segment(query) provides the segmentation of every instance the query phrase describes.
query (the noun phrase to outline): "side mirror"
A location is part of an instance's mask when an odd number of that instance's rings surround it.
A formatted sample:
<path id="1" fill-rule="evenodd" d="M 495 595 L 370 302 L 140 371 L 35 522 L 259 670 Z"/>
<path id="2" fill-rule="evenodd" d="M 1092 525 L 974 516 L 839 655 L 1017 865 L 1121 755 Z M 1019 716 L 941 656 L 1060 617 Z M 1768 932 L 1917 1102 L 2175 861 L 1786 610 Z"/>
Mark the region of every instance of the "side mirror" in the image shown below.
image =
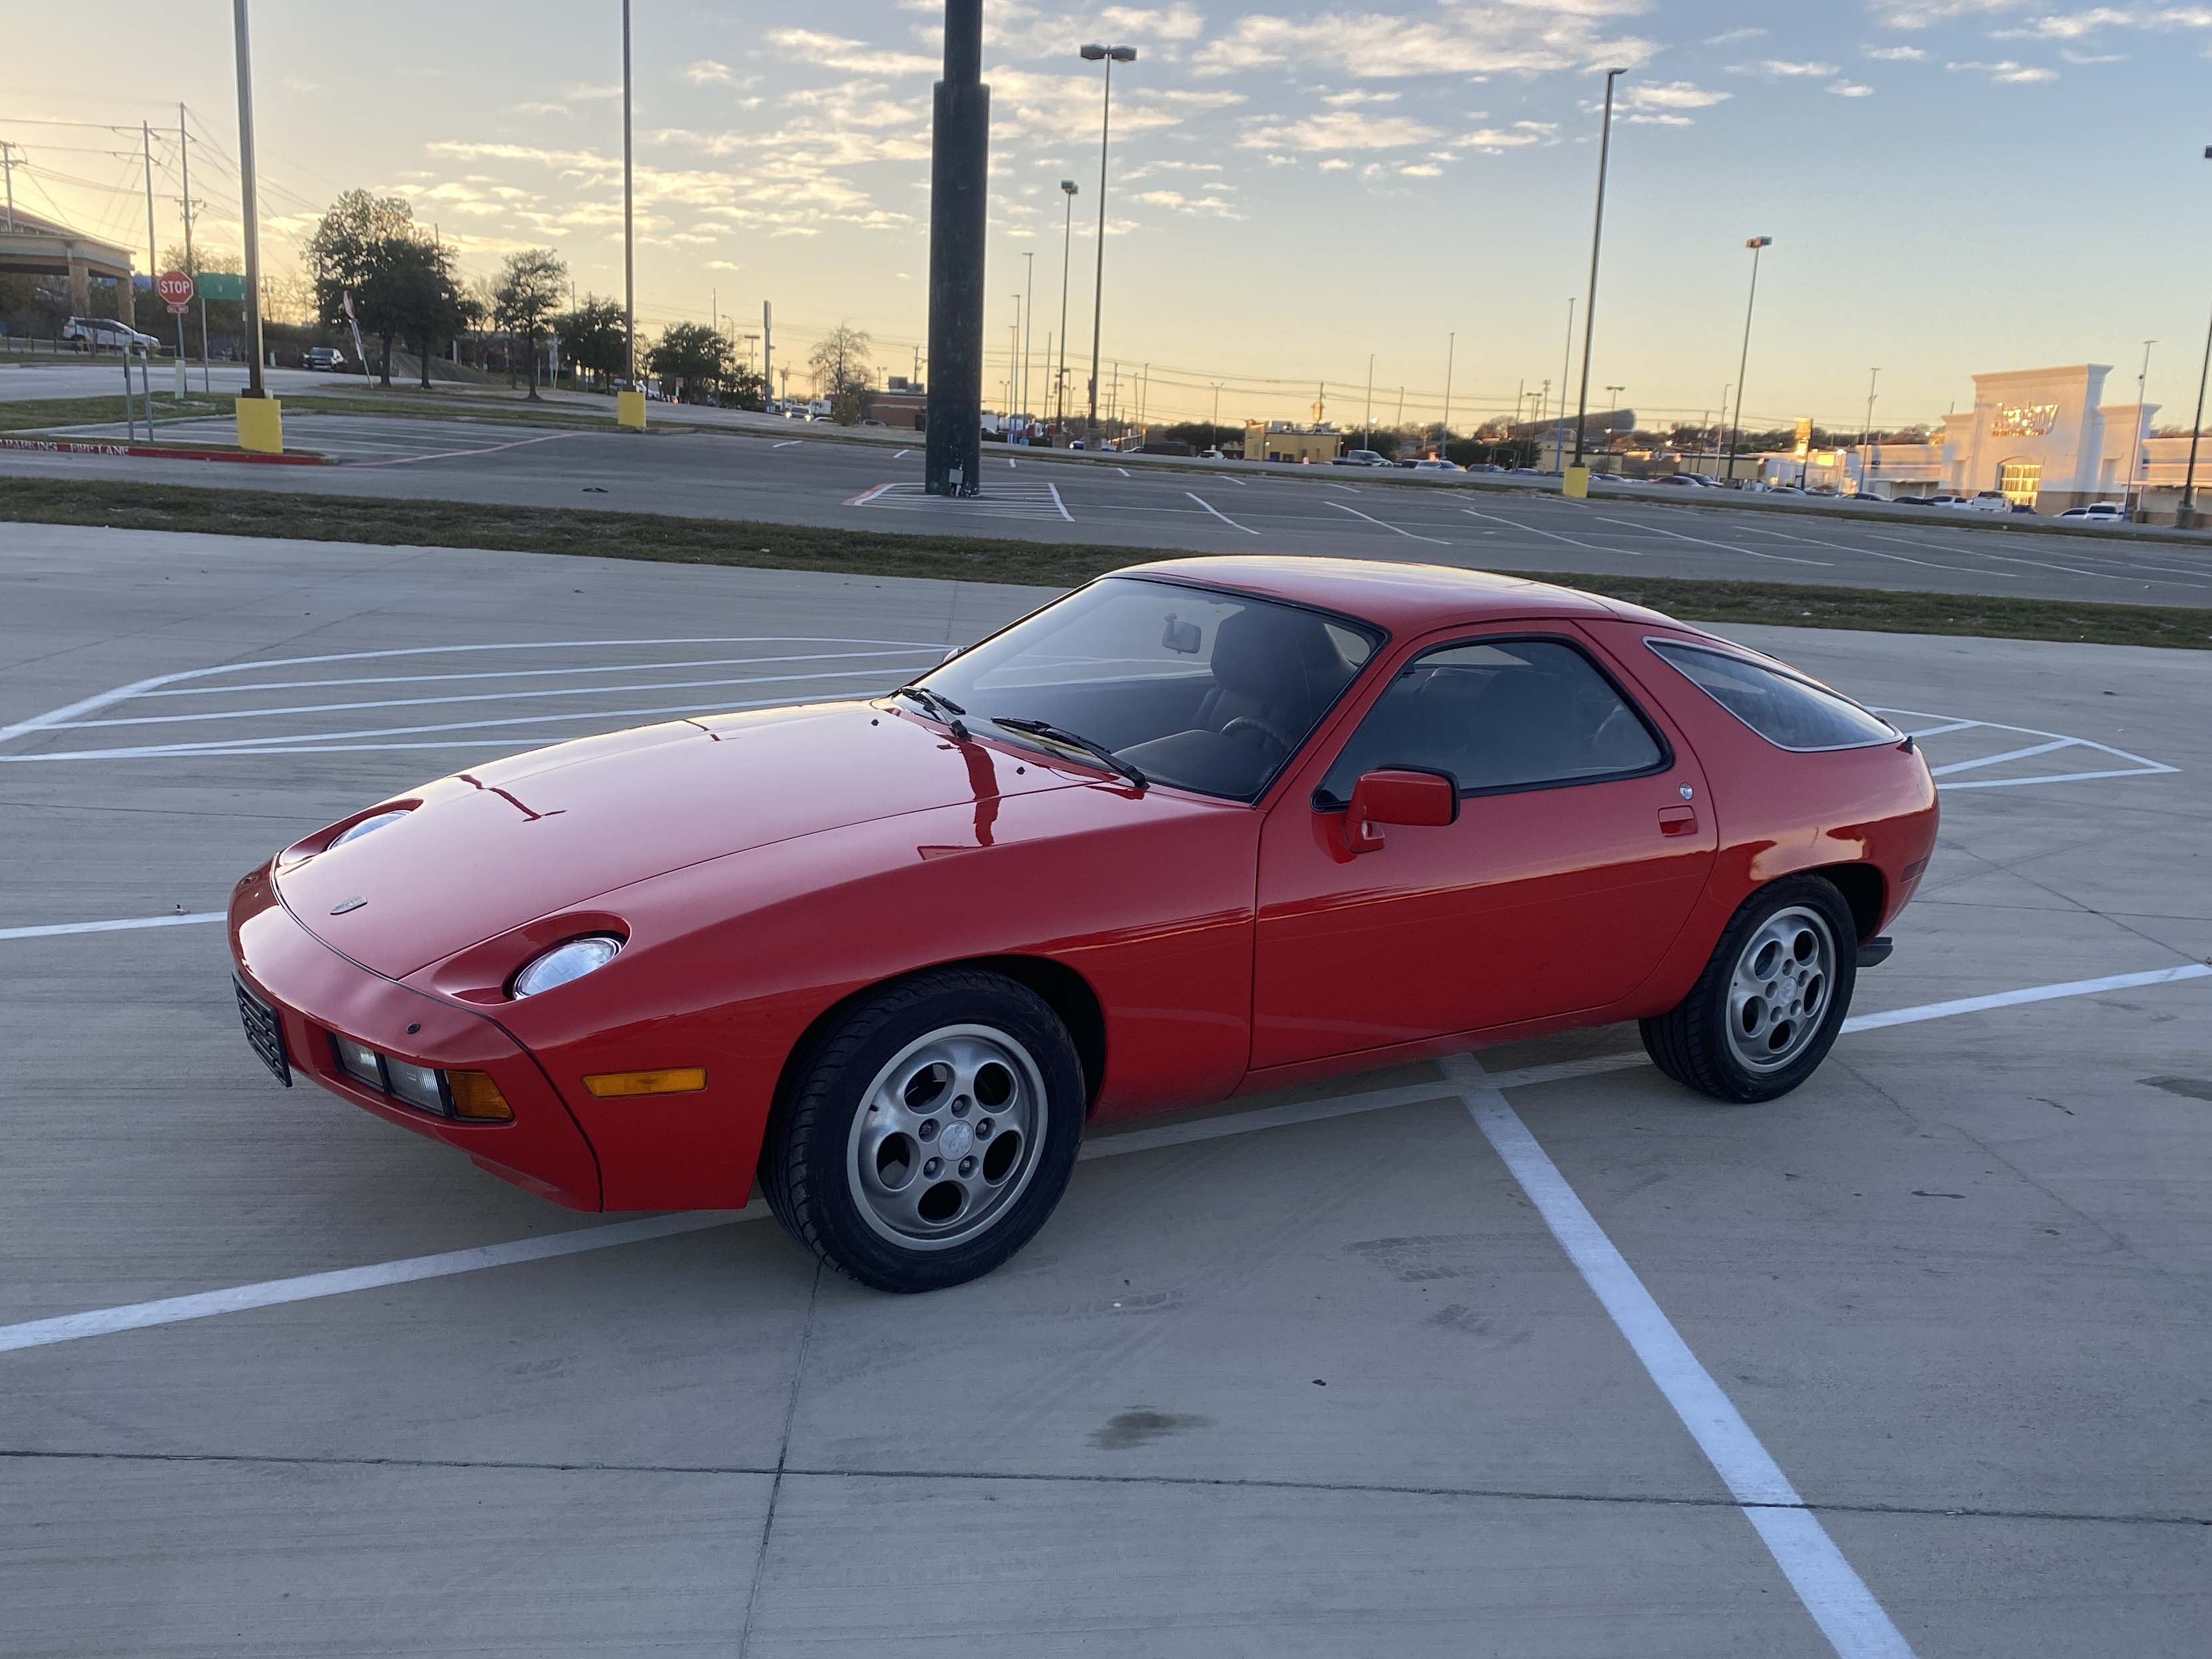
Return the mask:
<path id="1" fill-rule="evenodd" d="M 1382 827 L 1390 825 L 1414 828 L 1443 828 L 1456 822 L 1461 801 L 1455 781 L 1446 773 L 1401 767 L 1371 771 L 1362 775 L 1354 786 L 1346 817 L 1345 832 L 1348 849 L 1354 854 L 1379 850 L 1384 844 Z"/>

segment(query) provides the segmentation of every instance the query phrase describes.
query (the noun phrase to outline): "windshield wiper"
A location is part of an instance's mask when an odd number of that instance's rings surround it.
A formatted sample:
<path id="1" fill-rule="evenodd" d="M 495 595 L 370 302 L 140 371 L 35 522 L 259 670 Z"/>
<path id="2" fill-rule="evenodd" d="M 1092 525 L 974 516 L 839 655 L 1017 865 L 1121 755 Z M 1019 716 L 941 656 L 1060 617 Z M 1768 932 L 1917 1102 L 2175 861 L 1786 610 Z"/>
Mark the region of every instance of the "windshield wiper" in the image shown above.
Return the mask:
<path id="1" fill-rule="evenodd" d="M 988 717 L 999 726 L 1087 754 L 1140 789 L 1148 786 L 1146 775 L 1103 744 L 1044 720 L 1025 718 L 994 715 Z"/>
<path id="2" fill-rule="evenodd" d="M 908 684 L 898 688 L 892 695 L 908 697 L 945 721 L 955 738 L 963 743 L 969 739 L 969 732 L 961 718 L 967 711 L 960 705 L 941 694 L 916 684 Z"/>

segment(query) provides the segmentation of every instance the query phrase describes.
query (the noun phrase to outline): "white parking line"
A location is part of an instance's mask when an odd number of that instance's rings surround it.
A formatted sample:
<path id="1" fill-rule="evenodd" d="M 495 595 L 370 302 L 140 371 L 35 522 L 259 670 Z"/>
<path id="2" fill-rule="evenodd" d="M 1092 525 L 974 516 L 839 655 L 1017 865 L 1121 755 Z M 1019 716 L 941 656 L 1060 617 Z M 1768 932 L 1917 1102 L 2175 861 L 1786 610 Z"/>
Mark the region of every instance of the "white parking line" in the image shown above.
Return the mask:
<path id="1" fill-rule="evenodd" d="M 2075 740 L 2069 738 L 2061 738 L 2038 744 L 2025 746 L 2000 753 L 1949 763 L 1931 769 L 1931 776 L 1942 777 L 1961 772 L 2032 757 L 2074 745 Z"/>
<path id="2" fill-rule="evenodd" d="M 1783 1471 L 1698 1359 L 1504 1096 L 1470 1055 L 1446 1060 L 1444 1070 L 1465 1085 L 1460 1098 L 1692 1438 L 1737 1501 L 1814 1620 L 1842 1659 L 1911 1659 L 1911 1650 Z"/>
<path id="3" fill-rule="evenodd" d="M 1221 512 L 1194 492 L 1187 492 L 1187 496 L 1211 514 L 1232 528 L 1249 535 L 1258 536 L 1259 532 L 1242 525 Z"/>
<path id="4" fill-rule="evenodd" d="M 1668 530 L 1658 526 L 1609 519 L 1601 514 L 1592 514 L 1601 521 L 1641 531 L 1647 530 L 1677 539 L 1763 559 L 1832 568 L 1832 562 L 1800 558 L 1719 543 L 1703 538 Z"/>
<path id="5" fill-rule="evenodd" d="M 1074 523 L 1073 517 L 1067 508 L 1055 483 L 1048 483 L 1045 487 L 1050 495 L 1053 503 L 1066 523 Z"/>
<path id="6" fill-rule="evenodd" d="M 350 467 L 359 470 L 411 464 L 416 462 L 479 455 L 552 441 L 578 434 L 568 431 L 471 448 L 459 448 L 403 456 L 391 460 L 348 463 Z"/>
<path id="7" fill-rule="evenodd" d="M 1631 556 L 1645 556 L 1642 550 L 1632 548 L 1608 548 L 1547 531 L 1536 526 L 1468 507 L 1462 507 L 1462 511 L 1468 515 L 1505 525 L 1516 529 L 1525 531 L 1574 546 L 1609 554 L 1625 554 Z"/>
<path id="8" fill-rule="evenodd" d="M 20 927 L 0 928 L 0 940 L 6 940 L 198 925 L 222 921 L 226 913 L 218 911 L 172 915 L 145 918 Z"/>
<path id="9" fill-rule="evenodd" d="M 1215 474 L 1216 477 L 1240 487 L 1248 487 L 1247 481 L 1237 478 L 1231 475 L 1222 474 Z"/>
<path id="10" fill-rule="evenodd" d="M 94 1336 L 592 1250 L 752 1220 L 766 1213 L 764 1206 L 740 1212 L 669 1216 L 193 1294 L 0 1327 L 0 1352 L 46 1346 Z M 1256 1132 L 1262 1129 L 1449 1098 L 1456 1091 L 1448 1079 L 1232 1115 L 1086 1141 L 1079 1155 L 1085 1160 Z M 2212 976 L 2212 967 L 2192 963 L 2148 972 L 2030 988 L 1846 1019 L 1844 1033 L 1957 1016 L 2009 1006 Z M 1488 1076 L 1485 1087 L 1499 1091 L 1647 1064 L 1640 1053 L 1601 1056 Z"/>
<path id="11" fill-rule="evenodd" d="M 772 447 L 779 450 L 786 447 L 797 447 L 802 441 L 785 441 L 774 444 Z"/>
<path id="12" fill-rule="evenodd" d="M 1408 538 L 1436 545 L 1452 545 L 1448 541 L 1422 536 L 1375 518 L 1358 509 L 1344 504 L 1328 501 L 1324 504 Z"/>

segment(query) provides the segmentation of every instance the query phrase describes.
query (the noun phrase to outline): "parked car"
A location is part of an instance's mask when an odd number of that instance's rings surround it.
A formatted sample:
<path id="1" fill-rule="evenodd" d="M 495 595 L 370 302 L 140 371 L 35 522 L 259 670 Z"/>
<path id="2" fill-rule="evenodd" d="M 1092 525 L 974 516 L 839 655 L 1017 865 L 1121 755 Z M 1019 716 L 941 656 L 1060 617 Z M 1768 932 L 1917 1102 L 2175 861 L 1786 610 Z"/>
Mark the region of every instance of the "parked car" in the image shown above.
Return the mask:
<path id="1" fill-rule="evenodd" d="M 1997 514 L 2007 514 L 2012 511 L 2014 504 L 2008 496 L 1998 490 L 1983 490 L 1958 503 L 1969 510 Z"/>
<path id="2" fill-rule="evenodd" d="M 1442 459 L 1423 459 L 1403 464 L 1418 471 L 1449 473 L 1457 474 L 1462 471 L 1457 465 Z"/>
<path id="3" fill-rule="evenodd" d="M 161 342 L 154 337 L 140 331 L 115 318 L 70 316 L 59 331 L 59 339 L 82 350 L 106 349 L 143 351 L 153 356 L 161 350 Z"/>
<path id="4" fill-rule="evenodd" d="M 1334 459 L 1333 465 L 1362 467 L 1387 467 L 1392 464 L 1378 452 L 1364 449 L 1348 450 L 1342 455 Z"/>
<path id="5" fill-rule="evenodd" d="M 1938 797 L 1916 744 L 1870 711 L 1771 659 L 1637 605 L 1470 570 L 1315 558 L 1182 559 L 1127 569 L 1074 591 L 884 696 L 708 715 L 556 745 L 400 792 L 297 840 L 237 883 L 228 912 L 237 1001 L 251 1045 L 283 1082 L 298 1075 L 532 1192 L 588 1212 L 741 1208 L 757 1176 L 778 1220 L 834 1270 L 889 1291 L 951 1286 L 991 1270 L 1034 1236 L 1061 1197 L 1088 1127 L 1551 1030 L 1633 1020 L 1665 1074 L 1719 1101 L 1773 1100 L 1818 1069 L 1936 846 Z"/>
<path id="6" fill-rule="evenodd" d="M 868 418 L 861 420 L 859 423 L 862 428 L 887 428 L 887 422 L 880 419 Z"/>
<path id="7" fill-rule="evenodd" d="M 2123 523 L 2128 521 L 2127 509 L 2123 503 L 2100 502 L 2066 509 L 2057 515 L 2062 519 L 2081 522 L 2100 523 Z"/>
<path id="8" fill-rule="evenodd" d="M 1970 506 L 1972 498 L 1960 495 L 1945 494 L 1929 498 L 1927 504 L 1937 507 L 1963 509 Z"/>
<path id="9" fill-rule="evenodd" d="M 1846 494 L 1843 499 L 1863 501 L 1880 501 L 1888 499 L 1872 493 L 1862 491 L 1853 491 Z"/>
<path id="10" fill-rule="evenodd" d="M 1464 470 L 1469 474 L 1504 475 L 1508 470 L 1501 465 L 1491 463 L 1469 464 Z"/>
<path id="11" fill-rule="evenodd" d="M 1809 492 L 1799 486 L 1785 483 L 1769 485 L 1765 493 L 1803 497 Z"/>
<path id="12" fill-rule="evenodd" d="M 1711 489 L 1718 487 L 1714 480 L 1696 472 L 1676 472 L 1653 478 L 1648 482 L 1656 485 L 1697 489 Z"/>
<path id="13" fill-rule="evenodd" d="M 1217 448 L 1209 448 L 1200 452 L 1198 458 L 1212 460 L 1221 460 L 1225 459 L 1223 452 Z"/>
<path id="14" fill-rule="evenodd" d="M 302 359 L 303 367 L 311 370 L 325 372 L 343 371 L 346 363 L 345 355 L 340 349 L 328 346 L 317 346 L 307 349 Z"/>
<path id="15" fill-rule="evenodd" d="M 1890 497 L 1890 504 L 1917 506 L 1931 506 L 1936 504 L 1935 498 L 1917 495 L 1906 495 Z"/>

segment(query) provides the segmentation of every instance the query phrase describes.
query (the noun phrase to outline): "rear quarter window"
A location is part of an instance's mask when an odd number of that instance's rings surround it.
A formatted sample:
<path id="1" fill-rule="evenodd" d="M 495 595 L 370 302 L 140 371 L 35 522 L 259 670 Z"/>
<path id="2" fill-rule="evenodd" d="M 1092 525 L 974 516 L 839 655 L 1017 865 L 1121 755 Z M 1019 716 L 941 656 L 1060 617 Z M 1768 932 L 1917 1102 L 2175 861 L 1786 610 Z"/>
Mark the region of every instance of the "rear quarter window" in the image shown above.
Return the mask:
<path id="1" fill-rule="evenodd" d="M 1901 736 L 1893 726 L 1856 704 L 1795 677 L 1723 651 L 1676 641 L 1650 640 L 1649 647 L 1735 717 L 1776 746 L 1796 751 L 1820 751 L 1896 743 Z"/>

